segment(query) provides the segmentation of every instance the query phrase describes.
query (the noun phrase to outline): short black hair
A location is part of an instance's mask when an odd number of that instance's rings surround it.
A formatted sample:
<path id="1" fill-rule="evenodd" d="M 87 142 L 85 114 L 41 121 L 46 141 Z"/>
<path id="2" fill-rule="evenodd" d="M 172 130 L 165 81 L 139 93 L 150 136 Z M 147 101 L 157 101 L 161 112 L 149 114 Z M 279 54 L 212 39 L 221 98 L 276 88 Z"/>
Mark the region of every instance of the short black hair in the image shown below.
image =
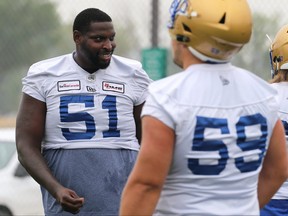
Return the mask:
<path id="1" fill-rule="evenodd" d="M 110 16 L 104 12 L 99 9 L 95 8 L 87 8 L 79 13 L 75 18 L 73 25 L 73 33 L 76 29 L 77 30 L 82 33 L 85 33 L 89 31 L 89 29 L 91 22 L 112 22 L 112 20 Z"/>

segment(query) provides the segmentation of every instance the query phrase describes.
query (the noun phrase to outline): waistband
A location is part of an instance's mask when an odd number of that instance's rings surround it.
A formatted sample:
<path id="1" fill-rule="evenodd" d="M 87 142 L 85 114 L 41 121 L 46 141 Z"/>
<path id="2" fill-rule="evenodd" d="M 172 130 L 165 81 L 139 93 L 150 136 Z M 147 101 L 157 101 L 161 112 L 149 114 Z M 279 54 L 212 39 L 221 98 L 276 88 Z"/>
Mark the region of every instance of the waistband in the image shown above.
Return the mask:
<path id="1" fill-rule="evenodd" d="M 288 209 L 288 199 L 272 199 L 268 204 L 269 206 L 277 208 L 283 208 Z"/>

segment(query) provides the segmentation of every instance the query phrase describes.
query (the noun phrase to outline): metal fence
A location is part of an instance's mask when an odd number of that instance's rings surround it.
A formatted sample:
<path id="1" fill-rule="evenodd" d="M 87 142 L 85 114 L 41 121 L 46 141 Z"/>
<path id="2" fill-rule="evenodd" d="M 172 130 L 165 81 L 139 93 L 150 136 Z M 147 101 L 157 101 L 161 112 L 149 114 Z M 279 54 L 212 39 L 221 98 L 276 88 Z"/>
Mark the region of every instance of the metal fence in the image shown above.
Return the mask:
<path id="1" fill-rule="evenodd" d="M 57 8 L 60 15 L 64 22 L 72 22 L 76 14 L 81 10 L 87 7 L 98 7 L 111 15 L 115 23 L 115 28 L 120 27 L 125 27 L 129 22 L 134 24 L 133 32 L 126 31 L 126 36 L 132 44 L 137 41 L 134 48 L 129 55 L 129 57 L 140 59 L 140 50 L 143 48 L 152 46 L 152 18 L 153 20 L 152 11 L 153 2 L 158 1 L 159 8 L 158 9 L 158 41 L 160 47 L 170 47 L 170 40 L 167 31 L 166 26 L 169 16 L 168 12 L 171 0 L 105 0 L 107 1 L 99 0 L 73 0 L 73 4 L 71 0 L 52 0 L 58 5 Z M 278 16 L 278 21 L 277 25 L 282 25 L 288 22 L 288 17 L 287 13 L 288 5 L 288 0 L 248 0 L 250 6 L 253 14 L 260 14 L 268 18 L 272 16 Z M 267 33 L 275 34 L 272 29 L 272 32 L 263 32 L 264 36 Z"/>
<path id="2" fill-rule="evenodd" d="M 141 60 L 142 49 L 151 48 L 153 44 L 152 39 L 155 33 L 152 23 L 155 22 L 155 12 L 153 17 L 153 10 L 152 6 L 157 1 L 158 5 L 157 16 L 157 46 L 168 50 L 166 77 L 180 70 L 173 64 L 169 55 L 170 39 L 166 27 L 169 16 L 169 8 L 171 0 L 1 0 L 0 4 L 0 8 L 2 16 L 0 20 L 1 33 L 0 37 L 2 44 L 0 48 L 2 55 L 0 62 L 1 69 L 0 88 L 0 101 L 5 101 L 5 103 L 0 103 L 0 116 L 4 114 L 10 114 L 14 115 L 17 111 L 21 90 L 21 79 L 26 73 L 29 66 L 34 62 L 46 58 L 70 52 L 74 49 L 74 43 L 72 39 L 72 32 L 71 28 L 74 17 L 82 10 L 89 7 L 97 7 L 108 13 L 112 17 L 117 34 L 116 39 L 117 44 L 116 53 L 134 59 Z M 269 42 L 266 37 L 268 33 L 272 39 L 280 27 L 288 22 L 288 16 L 286 12 L 288 8 L 288 0 L 248 0 L 255 19 L 253 30 L 253 38 L 240 53 L 240 60 L 235 59 L 235 64 L 252 70 L 258 75 L 265 79 L 269 78 L 269 70 L 268 54 Z M 59 19 L 61 31 L 56 32 L 58 39 L 62 37 L 62 43 L 53 49 L 49 49 L 49 52 L 40 52 L 41 48 L 36 47 L 41 43 L 48 42 L 49 31 L 53 31 L 53 26 L 48 27 L 44 26 L 40 19 L 42 14 L 54 11 L 44 7 L 33 10 L 33 16 L 28 12 L 25 11 L 29 4 L 43 4 L 54 4 L 54 9 Z M 53 36 L 50 36 L 48 45 L 50 48 L 53 44 Z M 27 27 L 24 22 L 28 22 L 29 19 L 32 24 Z M 17 35 L 21 29 L 24 35 Z M 30 55 L 35 57 L 25 60 Z M 27 50 L 27 43 L 30 45 Z"/>

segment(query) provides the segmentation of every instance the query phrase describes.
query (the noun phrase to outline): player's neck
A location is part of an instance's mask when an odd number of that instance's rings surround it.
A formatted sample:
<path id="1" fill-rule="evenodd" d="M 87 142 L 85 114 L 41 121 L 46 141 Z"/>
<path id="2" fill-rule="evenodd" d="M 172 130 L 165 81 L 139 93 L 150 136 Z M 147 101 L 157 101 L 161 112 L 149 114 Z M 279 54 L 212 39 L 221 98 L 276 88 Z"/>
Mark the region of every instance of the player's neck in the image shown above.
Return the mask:
<path id="1" fill-rule="evenodd" d="M 94 65 L 90 67 L 88 66 L 90 65 L 89 62 L 86 61 L 85 63 L 85 59 L 80 57 L 77 53 L 78 52 L 74 52 L 73 54 L 73 58 L 76 63 L 83 69 L 89 73 L 93 73 L 99 69 L 100 68 L 95 68 Z"/>
<path id="2" fill-rule="evenodd" d="M 193 55 L 188 49 L 188 48 L 182 50 L 183 68 L 184 70 L 188 68 L 190 66 L 196 64 L 203 64 L 204 62 Z"/>

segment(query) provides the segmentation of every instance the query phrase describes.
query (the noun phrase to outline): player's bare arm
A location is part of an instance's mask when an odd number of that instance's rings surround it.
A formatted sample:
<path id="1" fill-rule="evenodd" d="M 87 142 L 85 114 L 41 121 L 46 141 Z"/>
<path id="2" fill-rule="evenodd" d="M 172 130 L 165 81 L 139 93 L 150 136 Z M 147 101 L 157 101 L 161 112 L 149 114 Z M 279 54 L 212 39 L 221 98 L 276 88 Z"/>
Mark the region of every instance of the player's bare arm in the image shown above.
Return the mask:
<path id="1" fill-rule="evenodd" d="M 151 215 L 157 203 L 160 193 L 171 163 L 173 152 L 175 135 L 173 130 L 155 118 L 148 116 L 144 116 L 142 119 L 142 123 L 143 131 L 141 147 L 135 167 L 130 176 L 122 196 L 122 203 L 120 211 L 120 215 Z M 131 210 L 133 206 L 137 206 L 137 212 L 131 211 Z"/>
<path id="2" fill-rule="evenodd" d="M 41 153 L 41 145 L 42 139 L 44 135 L 44 131 L 46 112 L 46 104 L 24 93 L 21 102 L 16 124 L 16 142 L 18 153 L 19 160 L 22 165 L 26 168 L 29 173 L 37 182 L 45 187 L 64 207 L 68 211 L 73 212 L 77 211 L 83 204 L 83 198 L 79 199 L 77 194 L 73 191 L 65 188 L 54 178 L 45 161 Z"/>
<path id="3" fill-rule="evenodd" d="M 262 169 L 259 175 L 258 190 L 258 195 L 260 208 L 264 207 L 265 204 L 269 202 L 269 201 L 282 184 L 288 177 L 288 162 L 286 148 L 285 132 L 281 120 L 278 120 L 273 131 L 272 138 L 271 136 L 270 144 L 265 157 Z M 275 169 L 276 166 L 279 169 Z"/>

